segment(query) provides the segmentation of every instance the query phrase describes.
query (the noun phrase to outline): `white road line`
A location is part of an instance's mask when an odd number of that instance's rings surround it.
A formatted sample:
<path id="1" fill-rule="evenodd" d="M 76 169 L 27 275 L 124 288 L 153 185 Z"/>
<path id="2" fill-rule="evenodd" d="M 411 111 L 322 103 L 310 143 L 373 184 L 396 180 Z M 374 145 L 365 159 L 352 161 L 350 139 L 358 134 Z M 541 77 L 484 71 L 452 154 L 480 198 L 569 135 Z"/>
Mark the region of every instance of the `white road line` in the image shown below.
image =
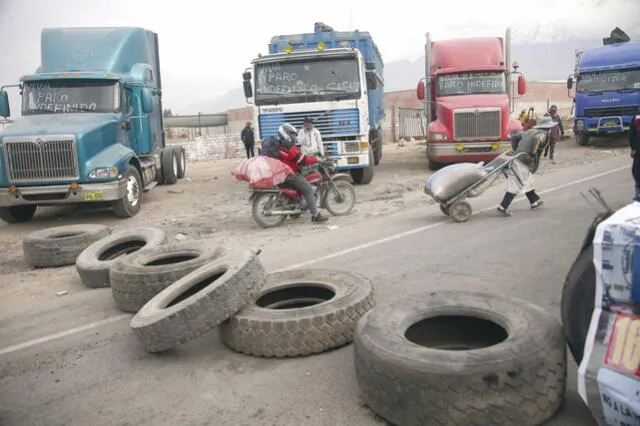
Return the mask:
<path id="1" fill-rule="evenodd" d="M 357 251 L 365 249 L 399 239 L 435 228 L 449 222 L 447 219 L 442 221 L 369 242 L 324 256 L 318 257 L 308 261 L 299 263 L 273 272 L 285 271 L 304 267 L 348 254 Z M 118 316 L 99 321 L 82 326 L 46 336 L 19 344 L 0 349 L 0 356 L 19 351 L 31 347 L 75 334 L 104 325 L 122 320 L 126 318 L 131 318 L 131 314 L 124 314 Z M 539 192 L 539 194 L 549 193 L 588 181 L 619 172 L 623 170 L 629 170 L 629 166 L 624 166 L 587 177 L 565 183 Z M 476 211 L 474 214 L 494 209 L 495 205 L 487 208 Z M 514 203 L 525 198 L 520 197 L 514 201 Z"/>
<path id="2" fill-rule="evenodd" d="M 119 321 L 126 318 L 130 318 L 131 314 L 124 314 L 109 318 L 82 326 L 46 336 L 19 344 L 8 347 L 0 350 L 0 356 L 4 355 L 44 343 L 78 333 L 98 327 L 110 323 Z"/>

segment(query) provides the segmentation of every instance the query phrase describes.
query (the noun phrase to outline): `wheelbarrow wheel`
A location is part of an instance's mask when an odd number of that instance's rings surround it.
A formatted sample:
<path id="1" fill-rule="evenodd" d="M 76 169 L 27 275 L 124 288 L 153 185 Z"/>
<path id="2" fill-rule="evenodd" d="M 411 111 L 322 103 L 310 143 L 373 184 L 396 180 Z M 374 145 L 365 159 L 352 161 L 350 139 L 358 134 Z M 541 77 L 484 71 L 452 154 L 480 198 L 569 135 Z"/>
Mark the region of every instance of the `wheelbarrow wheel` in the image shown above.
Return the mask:
<path id="1" fill-rule="evenodd" d="M 459 223 L 468 221 L 472 214 L 472 208 L 470 204 L 466 201 L 459 201 L 452 204 L 449 208 L 449 215 L 454 221 Z"/>
<path id="2" fill-rule="evenodd" d="M 440 205 L 440 209 L 443 214 L 447 216 L 449 216 L 449 211 L 447 207 L 443 205 Z"/>

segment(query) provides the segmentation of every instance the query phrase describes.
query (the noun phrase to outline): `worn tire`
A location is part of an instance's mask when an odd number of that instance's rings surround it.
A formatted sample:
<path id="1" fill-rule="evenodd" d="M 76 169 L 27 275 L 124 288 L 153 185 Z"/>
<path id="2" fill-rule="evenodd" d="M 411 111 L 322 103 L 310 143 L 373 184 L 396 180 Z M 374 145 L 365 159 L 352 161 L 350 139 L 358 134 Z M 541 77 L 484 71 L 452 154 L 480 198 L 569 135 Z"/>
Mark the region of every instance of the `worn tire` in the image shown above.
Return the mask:
<path id="1" fill-rule="evenodd" d="M 133 228 L 131 229 L 123 229 L 95 242 L 81 252 L 76 261 L 76 269 L 84 285 L 91 288 L 101 288 L 110 286 L 109 273 L 110 268 L 115 259 L 120 256 L 130 254 L 137 251 L 159 246 L 165 244 L 167 240 L 166 232 L 157 228 Z"/>
<path id="2" fill-rule="evenodd" d="M 370 311 L 357 325 L 354 343 L 356 377 L 365 404 L 389 422 L 399 425 L 465 425 L 489 426 L 500 425 L 538 425 L 549 419 L 561 405 L 566 388 L 566 348 L 561 327 L 557 320 L 541 308 L 521 300 L 493 294 L 444 291 L 404 297 Z M 439 317 L 440 324 L 453 316 L 466 317 L 465 327 L 460 321 L 447 329 L 439 328 L 437 321 L 421 331 L 409 328 L 424 319 Z M 479 343 L 491 332 L 483 333 L 482 324 L 491 324 L 507 339 L 490 347 Z M 412 342 L 404 335 L 411 333 L 417 338 L 428 338 L 430 332 L 441 339 L 440 350 Z M 454 334 L 467 334 L 447 344 L 445 340 Z M 474 348 L 466 351 L 460 347 Z"/>
<path id="3" fill-rule="evenodd" d="M 371 183 L 373 179 L 375 172 L 374 156 L 373 151 L 371 147 L 369 147 L 368 153 L 369 167 L 356 169 L 351 170 L 351 175 L 353 180 L 355 184 L 364 185 Z"/>
<path id="4" fill-rule="evenodd" d="M 584 348 L 595 304 L 596 284 L 596 272 L 593 260 L 593 246 L 590 245 L 578 255 L 566 277 L 562 292 L 561 305 L 561 315 L 564 333 L 570 351 L 577 364 L 581 363 L 584 353 Z"/>
<path id="5" fill-rule="evenodd" d="M 123 218 L 128 218 L 137 215 L 141 209 L 143 201 L 143 192 L 144 184 L 139 171 L 132 163 L 127 166 L 127 176 L 134 179 L 132 183 L 132 188 L 127 187 L 127 192 L 124 198 L 112 202 L 112 206 L 115 216 Z M 130 190 L 138 197 L 132 201 L 129 200 Z"/>
<path id="6" fill-rule="evenodd" d="M 190 273 L 164 289 L 141 308 L 131 321 L 130 325 L 138 339 L 147 352 L 160 352 L 190 341 L 215 327 L 236 313 L 252 300 L 265 283 L 264 269 L 256 254 L 250 251 L 234 251 Z"/>
<path id="7" fill-rule="evenodd" d="M 185 241 L 185 242 L 169 244 L 134 253 L 130 255 L 121 257 L 114 261 L 110 269 L 110 279 L 113 298 L 117 306 L 123 311 L 135 313 L 151 299 L 171 284 L 198 268 L 222 256 L 224 251 L 221 247 L 202 241 Z"/>
<path id="8" fill-rule="evenodd" d="M 228 320 L 222 323 L 219 328 L 222 341 L 226 346 L 236 351 L 250 355 L 269 357 L 292 357 L 309 355 L 322 352 L 348 344 L 353 341 L 353 331 L 358 320 L 375 305 L 373 290 L 370 280 L 359 274 L 340 271 L 313 269 L 279 272 L 267 275 L 265 285 L 254 301 Z M 288 304 L 285 300 L 278 301 L 278 290 L 290 290 L 296 287 L 300 289 L 300 297 L 287 300 L 308 305 L 315 302 L 312 306 L 288 309 L 276 309 Z M 330 300 L 302 289 L 301 284 L 314 286 L 320 292 L 332 291 L 336 295 Z M 275 310 L 259 306 L 258 304 L 272 306 Z"/>
<path id="9" fill-rule="evenodd" d="M 38 205 L 18 205 L 20 206 L 0 207 L 0 219 L 9 224 L 29 222 L 35 214 Z"/>
<path id="10" fill-rule="evenodd" d="M 82 224 L 53 227 L 35 231 L 25 236 L 22 243 L 25 262 L 32 267 L 38 268 L 55 267 L 73 265 L 81 252 L 93 243 L 109 235 L 110 231 L 109 227 L 97 224 Z"/>

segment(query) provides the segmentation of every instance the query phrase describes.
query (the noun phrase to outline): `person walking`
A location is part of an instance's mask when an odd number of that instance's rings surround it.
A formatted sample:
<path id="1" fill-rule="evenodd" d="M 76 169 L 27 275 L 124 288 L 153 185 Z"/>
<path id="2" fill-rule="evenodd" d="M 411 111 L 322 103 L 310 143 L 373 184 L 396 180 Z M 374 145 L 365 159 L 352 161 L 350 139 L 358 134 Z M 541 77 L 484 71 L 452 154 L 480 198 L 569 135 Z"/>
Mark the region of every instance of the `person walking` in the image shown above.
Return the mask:
<path id="1" fill-rule="evenodd" d="M 255 156 L 254 150 L 255 142 L 255 138 L 253 129 L 251 127 L 252 122 L 247 122 L 241 133 L 241 138 L 246 150 L 247 159 Z"/>
<path id="2" fill-rule="evenodd" d="M 548 112 L 545 116 L 550 116 L 553 121 L 558 125 L 552 128 L 549 134 L 549 142 L 546 147 L 544 151 L 544 156 L 546 159 L 548 155 L 550 160 L 554 164 L 556 164 L 554 157 L 555 151 L 555 146 L 557 141 L 559 141 L 564 134 L 564 130 L 562 121 L 560 117 L 557 113 L 557 105 L 551 105 Z"/>
<path id="3" fill-rule="evenodd" d="M 541 155 L 549 140 L 549 133 L 558 124 L 549 117 L 544 117 L 531 129 L 524 132 L 520 132 L 512 137 L 512 146 L 514 153 L 518 158 L 514 160 L 505 172 L 507 179 L 507 187 L 503 198 L 497 209 L 501 213 L 506 217 L 511 216 L 510 205 L 520 191 L 524 191 L 532 209 L 536 209 L 542 205 L 543 201 L 535 190 L 535 185 L 533 177 L 538 168 Z"/>

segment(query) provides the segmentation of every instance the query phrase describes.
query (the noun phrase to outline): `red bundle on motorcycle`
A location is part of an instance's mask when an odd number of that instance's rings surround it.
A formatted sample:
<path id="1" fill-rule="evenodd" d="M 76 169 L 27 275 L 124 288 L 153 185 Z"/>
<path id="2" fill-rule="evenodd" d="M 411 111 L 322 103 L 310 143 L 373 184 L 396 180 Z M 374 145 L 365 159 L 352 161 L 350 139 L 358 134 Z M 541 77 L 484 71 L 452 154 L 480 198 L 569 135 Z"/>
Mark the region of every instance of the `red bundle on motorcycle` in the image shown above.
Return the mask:
<path id="1" fill-rule="evenodd" d="M 241 161 L 231 173 L 236 179 L 249 182 L 250 188 L 270 188 L 284 182 L 287 177 L 294 174 L 293 170 L 283 162 L 267 156 L 260 155 Z"/>

